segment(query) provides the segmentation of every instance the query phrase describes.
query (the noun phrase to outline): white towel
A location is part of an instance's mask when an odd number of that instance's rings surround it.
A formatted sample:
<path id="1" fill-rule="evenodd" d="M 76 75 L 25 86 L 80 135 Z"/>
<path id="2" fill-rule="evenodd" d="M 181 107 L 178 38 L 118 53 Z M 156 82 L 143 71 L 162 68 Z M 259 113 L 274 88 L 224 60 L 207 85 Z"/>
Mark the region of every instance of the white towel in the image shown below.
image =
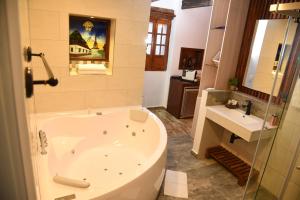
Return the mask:
<path id="1" fill-rule="evenodd" d="M 78 70 L 78 74 L 105 74 L 107 68 L 106 68 L 104 64 L 93 64 L 89 63 L 91 64 L 77 64 L 76 66 Z"/>
<path id="2" fill-rule="evenodd" d="M 104 71 L 88 70 L 78 70 L 78 74 L 83 75 L 87 75 L 102 74 L 106 74 L 106 72 Z"/>
<path id="3" fill-rule="evenodd" d="M 167 170 L 166 173 L 165 178 L 164 191 L 164 195 L 166 195 L 179 198 L 184 198 L 188 199 L 188 192 L 187 175 L 185 172 L 181 172 L 177 171 Z"/>

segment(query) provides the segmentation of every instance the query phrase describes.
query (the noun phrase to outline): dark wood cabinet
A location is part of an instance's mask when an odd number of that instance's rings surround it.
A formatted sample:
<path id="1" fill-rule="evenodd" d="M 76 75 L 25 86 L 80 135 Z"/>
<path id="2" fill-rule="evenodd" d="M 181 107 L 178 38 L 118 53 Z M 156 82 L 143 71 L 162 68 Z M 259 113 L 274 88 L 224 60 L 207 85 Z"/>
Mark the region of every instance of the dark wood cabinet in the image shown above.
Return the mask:
<path id="1" fill-rule="evenodd" d="M 170 79 L 169 95 L 168 96 L 167 111 L 174 116 L 178 118 L 184 118 L 193 117 L 195 107 L 199 88 L 199 82 L 195 82 L 183 80 L 180 76 L 172 76 Z"/>

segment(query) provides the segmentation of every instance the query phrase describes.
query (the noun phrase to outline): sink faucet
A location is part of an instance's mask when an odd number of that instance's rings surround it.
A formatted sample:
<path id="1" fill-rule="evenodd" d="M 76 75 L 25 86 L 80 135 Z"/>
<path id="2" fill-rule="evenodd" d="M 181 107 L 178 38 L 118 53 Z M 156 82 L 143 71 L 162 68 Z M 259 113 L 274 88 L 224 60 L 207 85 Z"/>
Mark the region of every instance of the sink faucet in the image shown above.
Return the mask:
<path id="1" fill-rule="evenodd" d="M 245 116 L 246 115 L 250 115 L 251 111 L 252 103 L 250 100 L 246 100 L 246 104 L 245 104 L 242 106 L 246 108 Z"/>
<path id="2" fill-rule="evenodd" d="M 47 154 L 46 147 L 48 146 L 46 134 L 44 131 L 40 130 L 39 132 L 39 136 L 41 149 L 41 154 L 43 155 Z"/>

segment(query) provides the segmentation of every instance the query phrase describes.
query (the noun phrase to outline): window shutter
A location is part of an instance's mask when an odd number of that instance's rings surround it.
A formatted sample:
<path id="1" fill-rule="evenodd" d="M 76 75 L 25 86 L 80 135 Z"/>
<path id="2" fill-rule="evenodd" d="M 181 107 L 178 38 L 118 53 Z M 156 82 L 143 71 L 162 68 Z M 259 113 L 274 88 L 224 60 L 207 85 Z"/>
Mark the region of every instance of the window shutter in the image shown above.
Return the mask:
<path id="1" fill-rule="evenodd" d="M 165 71 L 167 67 L 168 54 L 169 42 L 171 28 L 171 24 L 172 20 L 175 16 L 174 12 L 173 10 L 155 7 L 151 7 L 150 20 L 148 30 L 148 36 L 146 41 L 147 45 L 146 54 L 146 62 L 145 71 Z"/>
<path id="2" fill-rule="evenodd" d="M 211 6 L 212 4 L 212 0 L 182 0 L 182 9 L 188 9 L 192 8 L 201 7 Z"/>

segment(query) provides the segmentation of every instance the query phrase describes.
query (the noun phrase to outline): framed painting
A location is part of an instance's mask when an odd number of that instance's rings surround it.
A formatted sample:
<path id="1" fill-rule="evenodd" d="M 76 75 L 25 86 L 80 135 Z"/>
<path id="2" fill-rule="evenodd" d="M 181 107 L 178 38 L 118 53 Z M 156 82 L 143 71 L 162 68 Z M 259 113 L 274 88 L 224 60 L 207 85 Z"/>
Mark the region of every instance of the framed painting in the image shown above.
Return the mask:
<path id="1" fill-rule="evenodd" d="M 69 49 L 70 67 L 70 71 L 78 66 L 78 64 L 82 65 L 87 64 L 102 64 L 105 66 L 109 59 L 109 44 L 110 30 L 111 20 L 107 19 L 92 17 L 81 16 L 73 15 L 69 15 Z"/>
<path id="2" fill-rule="evenodd" d="M 70 60 L 84 60 L 97 61 L 101 60 L 108 61 L 109 55 L 109 42 L 110 20 L 98 18 L 86 17 L 70 15 L 69 26 L 69 48 Z"/>

